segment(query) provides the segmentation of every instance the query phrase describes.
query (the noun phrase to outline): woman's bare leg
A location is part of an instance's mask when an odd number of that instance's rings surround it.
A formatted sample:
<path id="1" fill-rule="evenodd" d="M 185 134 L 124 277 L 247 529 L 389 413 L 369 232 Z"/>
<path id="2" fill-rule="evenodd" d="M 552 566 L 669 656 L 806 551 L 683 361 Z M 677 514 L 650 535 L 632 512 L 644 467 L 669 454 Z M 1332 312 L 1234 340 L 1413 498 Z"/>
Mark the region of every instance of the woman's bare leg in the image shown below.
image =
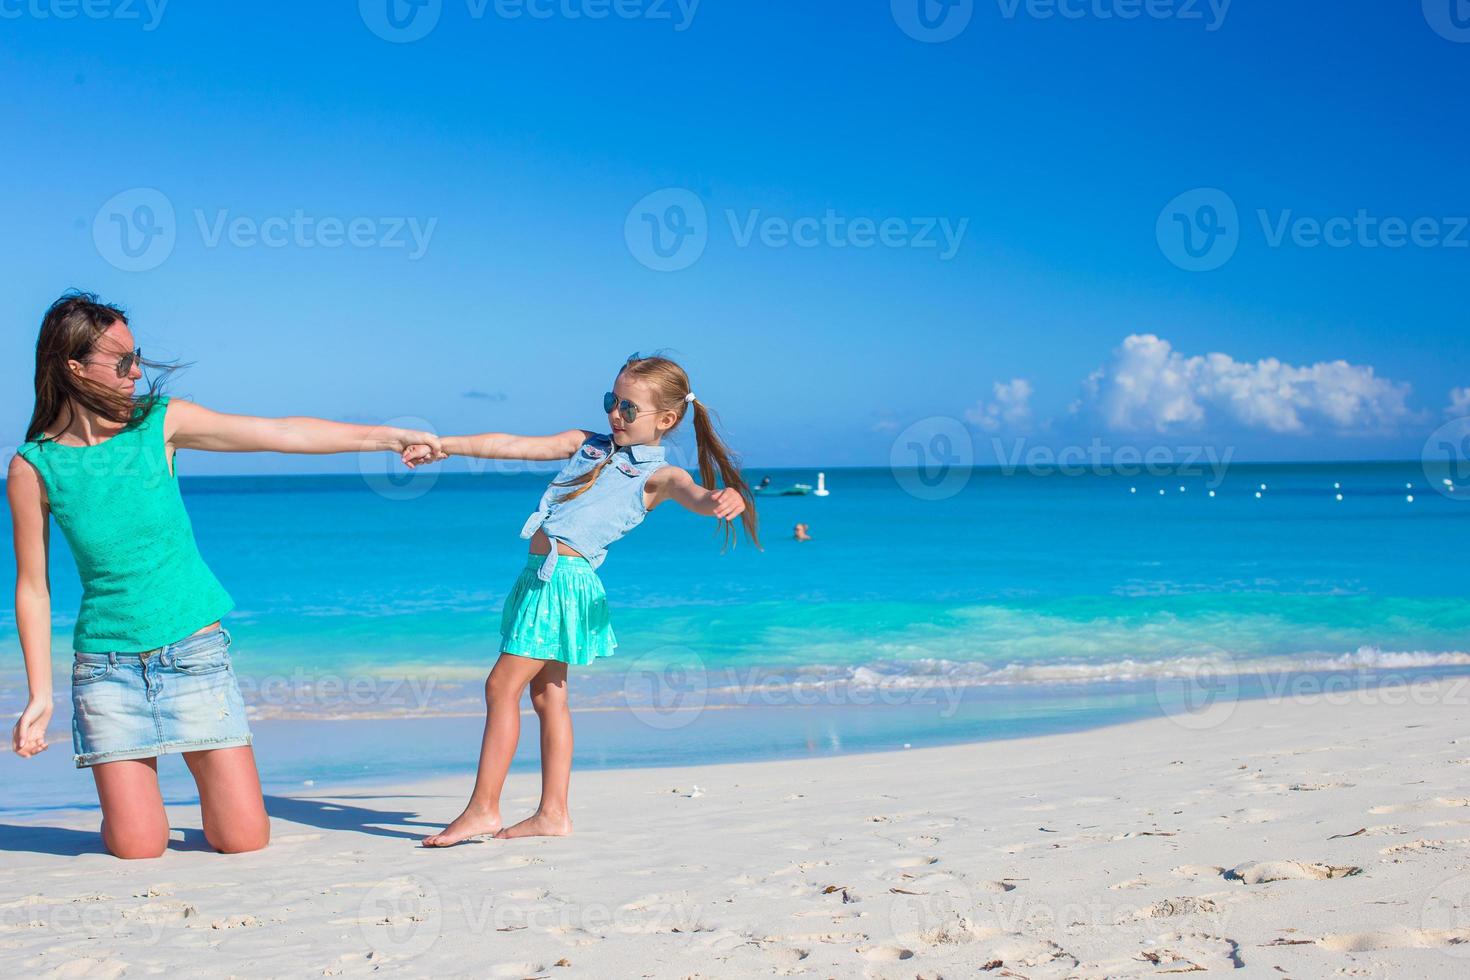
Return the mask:
<path id="1" fill-rule="evenodd" d="M 199 790 L 205 839 L 219 852 L 232 853 L 259 850 L 269 844 L 270 828 L 252 748 L 248 745 L 235 747 L 184 753 L 185 759 Z"/>
<path id="2" fill-rule="evenodd" d="M 496 837 L 504 839 L 528 836 L 564 836 L 571 833 L 568 803 L 569 784 L 573 752 L 573 732 L 567 697 L 567 664 L 548 660 L 531 682 L 532 703 L 538 717 L 541 732 L 542 794 L 536 814 L 514 825 L 500 830 Z"/>
<path id="3" fill-rule="evenodd" d="M 547 661 L 502 652 L 486 682 L 487 719 L 483 737 L 475 786 L 465 810 L 443 831 L 423 839 L 424 846 L 450 846 L 468 838 L 495 833 L 501 828 L 499 809 L 500 794 L 518 743 L 520 731 L 520 701 L 527 685 Z"/>
<path id="4" fill-rule="evenodd" d="M 110 853 L 124 859 L 159 858 L 167 848 L 169 829 L 157 777 L 156 758 L 148 758 L 101 763 L 91 767 L 103 813 L 101 832 L 104 844 Z"/>

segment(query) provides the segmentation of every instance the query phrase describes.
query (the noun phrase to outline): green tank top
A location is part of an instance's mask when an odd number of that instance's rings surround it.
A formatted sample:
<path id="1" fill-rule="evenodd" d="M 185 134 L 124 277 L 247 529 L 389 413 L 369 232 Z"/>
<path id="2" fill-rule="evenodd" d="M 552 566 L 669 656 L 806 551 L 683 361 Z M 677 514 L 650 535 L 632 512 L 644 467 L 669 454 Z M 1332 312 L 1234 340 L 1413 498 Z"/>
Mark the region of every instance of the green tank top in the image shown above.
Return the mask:
<path id="1" fill-rule="evenodd" d="M 170 473 L 163 423 L 169 398 L 160 397 L 146 416 L 102 443 L 84 447 L 32 441 L 19 446 L 18 453 L 36 468 L 45 485 L 51 511 L 74 555 L 84 592 L 74 631 L 74 649 L 82 653 L 141 652 L 181 640 L 232 610 L 234 602 L 201 558 L 182 499 L 176 473 Z"/>

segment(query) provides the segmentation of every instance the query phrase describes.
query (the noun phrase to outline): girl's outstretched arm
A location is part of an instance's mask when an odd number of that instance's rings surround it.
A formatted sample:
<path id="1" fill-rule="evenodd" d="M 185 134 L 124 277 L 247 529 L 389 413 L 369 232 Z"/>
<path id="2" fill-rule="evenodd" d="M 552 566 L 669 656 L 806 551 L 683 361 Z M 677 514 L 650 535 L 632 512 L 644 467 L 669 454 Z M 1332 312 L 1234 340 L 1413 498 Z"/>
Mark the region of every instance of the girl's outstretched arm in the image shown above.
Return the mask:
<path id="1" fill-rule="evenodd" d="M 411 466 L 441 460 L 453 455 L 487 459 L 544 460 L 565 459 L 575 454 L 583 443 L 594 434 L 590 430 L 573 429 L 547 436 L 527 436 L 493 432 L 474 435 L 445 437 L 440 440 L 440 453 L 431 452 L 432 446 L 410 446 L 403 453 L 404 462 Z"/>
<path id="2" fill-rule="evenodd" d="M 7 476 L 7 495 L 11 511 L 16 568 L 15 591 L 15 614 L 28 682 L 28 701 L 12 731 L 12 748 L 21 758 L 33 756 L 47 747 L 45 734 L 53 712 L 51 646 L 51 597 L 49 587 L 49 519 L 44 485 L 35 468 L 18 455 L 10 461 Z"/>
<path id="3" fill-rule="evenodd" d="M 651 498 L 647 505 L 650 510 L 664 500 L 672 500 L 694 513 L 731 521 L 746 510 L 747 504 L 740 492 L 732 487 L 710 490 L 698 484 L 689 472 L 677 466 L 665 466 L 656 471 L 645 484 L 645 491 Z"/>
<path id="4" fill-rule="evenodd" d="M 174 399 L 170 401 L 165 418 L 166 440 L 176 448 L 226 452 L 246 452 L 269 451 L 304 454 L 383 451 L 400 452 L 414 444 L 438 445 L 438 437 L 432 433 L 389 426 L 356 425 L 309 417 L 266 418 L 218 413 L 192 402 Z"/>

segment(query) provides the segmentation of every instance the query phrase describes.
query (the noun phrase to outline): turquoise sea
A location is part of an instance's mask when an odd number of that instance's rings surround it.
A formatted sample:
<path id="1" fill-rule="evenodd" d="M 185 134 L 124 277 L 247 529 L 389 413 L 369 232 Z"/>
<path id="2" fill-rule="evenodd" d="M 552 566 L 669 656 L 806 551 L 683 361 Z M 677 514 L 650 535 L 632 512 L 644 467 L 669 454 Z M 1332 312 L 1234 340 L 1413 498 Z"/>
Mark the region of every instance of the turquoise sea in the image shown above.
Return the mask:
<path id="1" fill-rule="evenodd" d="M 1274 677 L 1328 677 L 1357 688 L 1396 679 L 1470 672 L 1470 564 L 1462 560 L 1470 516 L 1470 487 L 1432 488 L 1418 462 L 1230 466 L 1222 475 L 1039 475 L 975 469 L 955 494 L 939 498 L 911 473 L 874 468 L 826 470 L 830 496 L 760 497 L 764 551 L 743 542 L 723 553 L 713 522 L 664 506 L 615 547 L 602 569 L 620 645 L 617 656 L 573 673 L 580 766 L 666 765 L 918 746 L 1085 728 L 1171 711 L 1207 677 L 1226 677 L 1231 698 L 1271 693 Z M 235 663 L 254 717 L 262 775 L 274 790 L 353 779 L 387 781 L 472 769 L 482 716 L 481 683 L 497 652 L 500 604 L 526 558 L 518 532 L 548 476 L 520 471 L 396 475 L 384 464 L 362 476 L 182 477 L 201 551 L 238 603 L 229 619 Z M 52 534 L 58 706 L 52 749 L 35 761 L 0 755 L 8 812 L 93 802 L 90 778 L 71 769 L 66 661 L 79 586 L 61 534 Z M 0 623 L 0 704 L 12 719 L 26 695 L 10 604 Z M 816 470 L 769 470 L 774 486 L 815 482 Z M 190 794 L 181 764 L 164 766 L 171 792 Z M 533 724 L 517 765 L 535 766 Z M 0 569 L 0 596 L 12 596 L 13 563 Z M 813 541 L 793 541 L 797 521 L 809 524 Z"/>

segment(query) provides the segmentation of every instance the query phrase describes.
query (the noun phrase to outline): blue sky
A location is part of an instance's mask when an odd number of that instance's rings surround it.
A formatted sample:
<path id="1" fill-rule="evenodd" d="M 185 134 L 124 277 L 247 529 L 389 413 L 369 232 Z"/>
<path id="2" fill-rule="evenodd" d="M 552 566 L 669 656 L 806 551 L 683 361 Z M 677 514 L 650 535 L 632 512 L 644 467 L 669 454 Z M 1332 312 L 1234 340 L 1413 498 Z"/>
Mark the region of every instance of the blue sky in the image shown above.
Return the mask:
<path id="1" fill-rule="evenodd" d="M 417 40 L 388 40 L 387 1 L 229 4 L 111 0 L 0 0 L 0 59 L 6 85 L 3 216 L 3 401 L 13 445 L 28 419 L 34 334 L 44 307 L 67 287 L 86 287 L 128 308 L 148 355 L 193 362 L 172 389 L 221 410 L 371 420 L 422 417 L 444 432 L 598 426 L 600 395 L 629 351 L 671 348 L 688 366 L 698 395 L 721 413 L 731 441 L 753 465 L 885 465 L 910 426 L 958 426 L 986 462 L 997 439 L 1043 444 L 1231 445 L 1237 458 L 1412 458 L 1470 380 L 1466 325 L 1470 32 L 1435 4 L 1250 3 L 997 0 L 940 8 L 933 0 L 859 4 L 649 0 L 437 0 L 416 11 L 394 0 Z M 348 469 L 353 463 L 253 457 L 192 460 L 192 473 Z M 1332 223 L 1337 244 L 1317 244 L 1305 220 Z M 1395 219 L 1419 239 L 1389 248 Z M 1193 259 L 1181 244 L 1185 229 L 1209 249 Z"/>

